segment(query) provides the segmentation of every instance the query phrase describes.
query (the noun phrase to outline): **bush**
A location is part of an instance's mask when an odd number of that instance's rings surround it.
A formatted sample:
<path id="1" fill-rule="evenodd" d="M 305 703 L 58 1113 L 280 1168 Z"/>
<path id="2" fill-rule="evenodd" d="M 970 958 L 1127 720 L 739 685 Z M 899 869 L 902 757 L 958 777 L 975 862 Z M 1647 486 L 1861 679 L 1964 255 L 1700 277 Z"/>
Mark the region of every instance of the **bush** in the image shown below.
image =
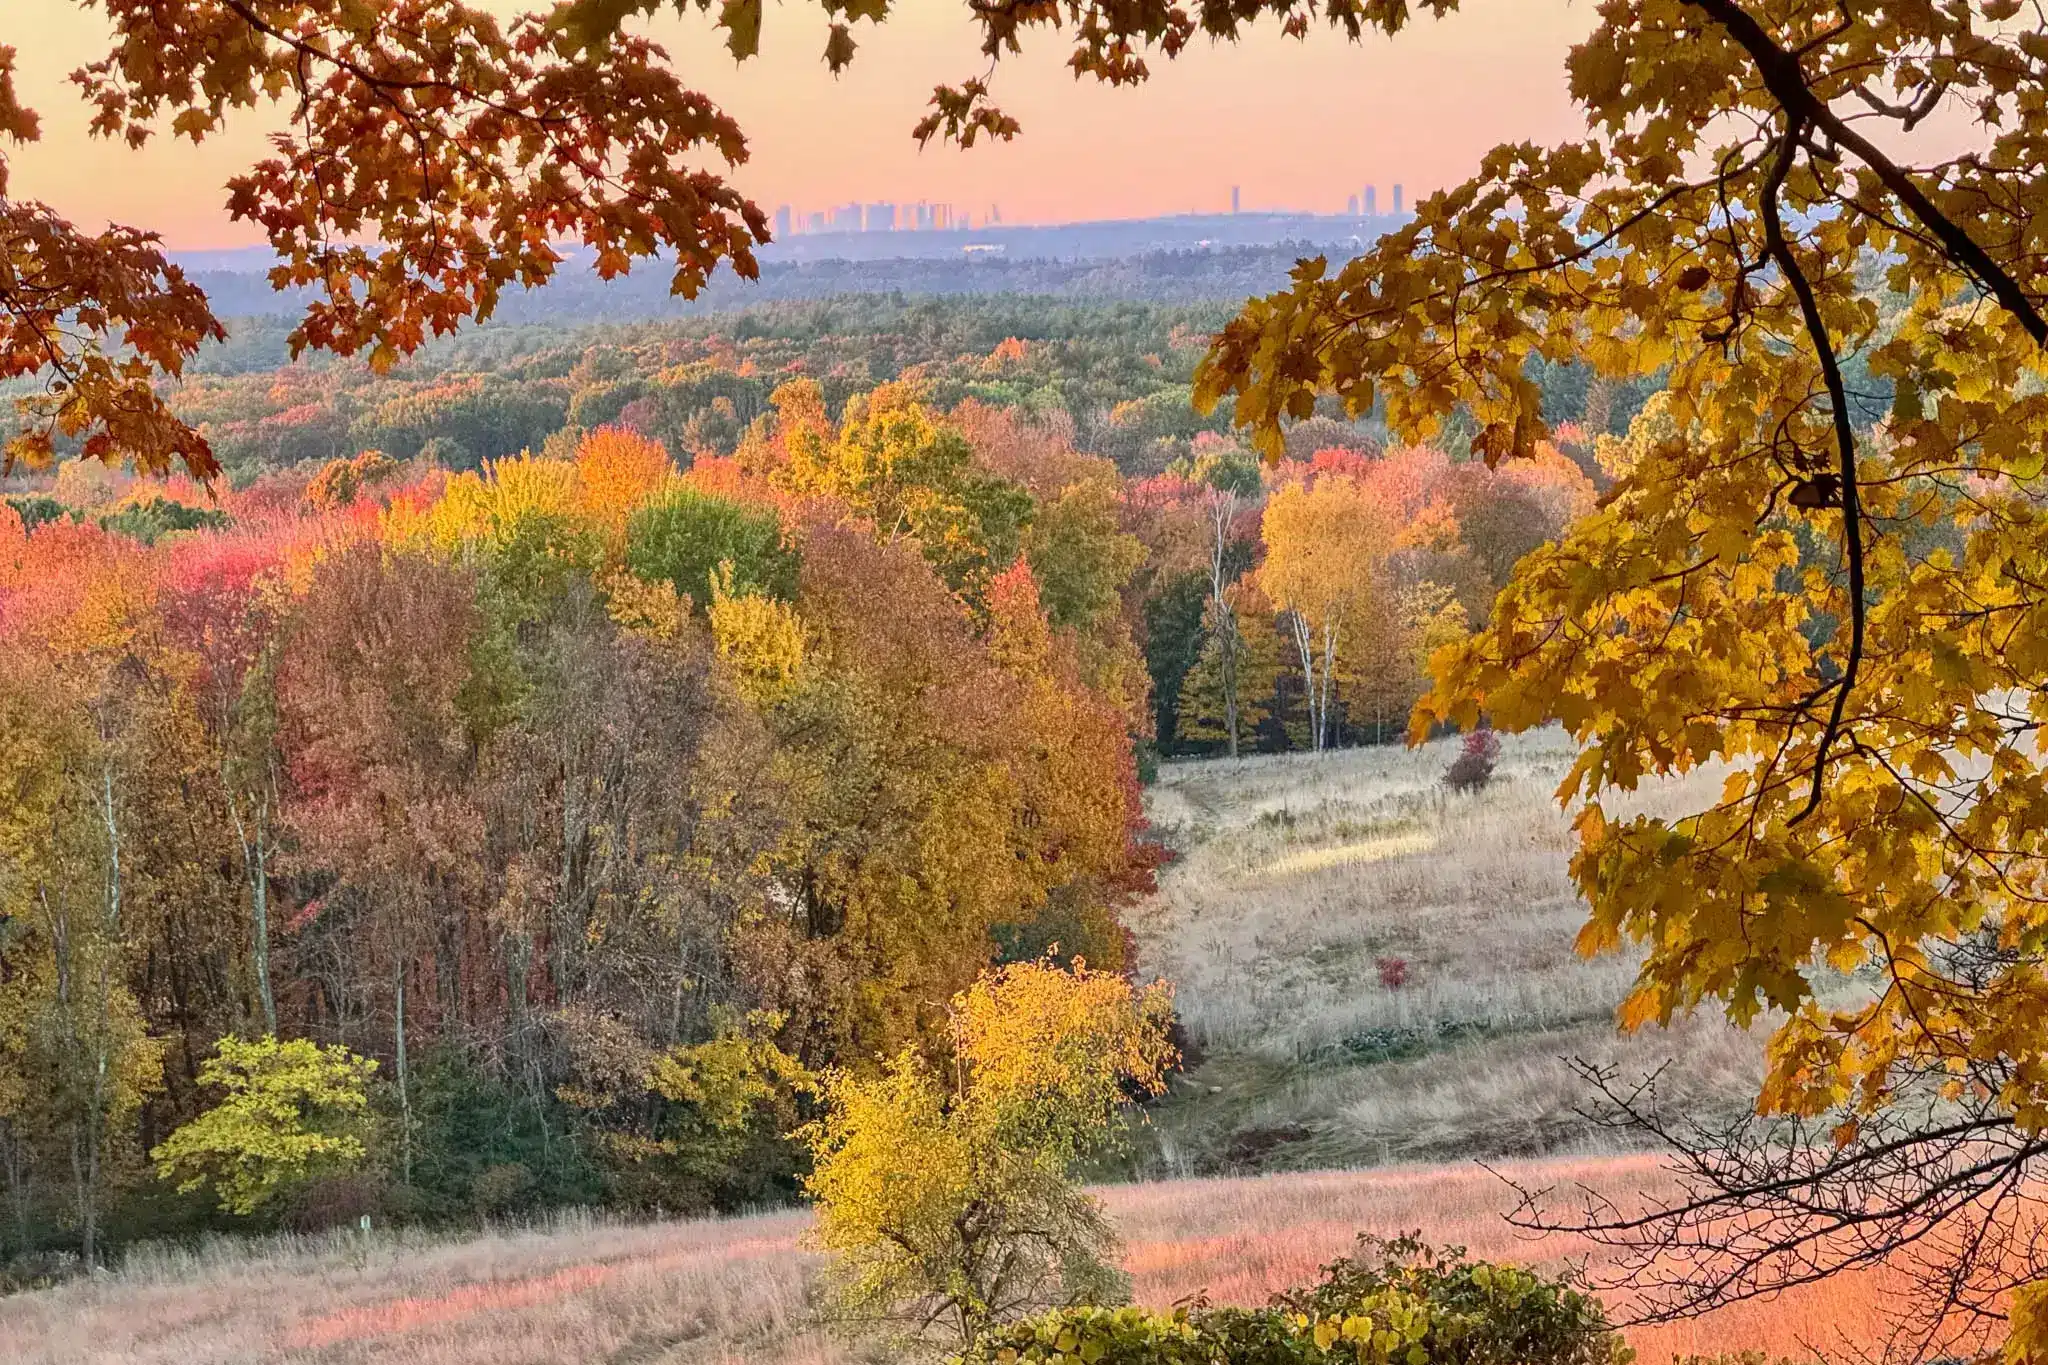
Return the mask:
<path id="1" fill-rule="evenodd" d="M 229 516 L 220 509 L 193 507 L 159 497 L 153 497 L 144 501 L 132 503 L 99 519 L 103 529 L 152 545 L 167 534 L 203 529 L 223 529 L 229 524 Z"/>
<path id="2" fill-rule="evenodd" d="M 222 1212 L 247 1216 L 311 1182 L 351 1173 L 366 1158 L 369 1129 L 367 1089 L 377 1064 L 340 1046 L 267 1036 L 248 1042 L 225 1036 L 199 1071 L 198 1082 L 223 1093 L 221 1101 L 182 1126 L 150 1152 L 162 1179 L 175 1182 L 181 1194 L 210 1187 Z"/>
<path id="3" fill-rule="evenodd" d="M 1601 1304 L 1566 1278 L 1549 1279 L 1517 1267 L 1465 1260 L 1461 1249 L 1432 1250 L 1411 1236 L 1388 1241 L 1364 1235 L 1357 1254 L 1325 1267 L 1319 1283 L 1279 1295 L 1264 1309 L 1214 1309 L 1198 1304 L 1163 1313 L 1138 1309 L 1068 1308 L 992 1328 L 959 1358 L 960 1365 L 1249 1365 L 1627 1365 L 1633 1354 L 1609 1325 Z"/>
<path id="4" fill-rule="evenodd" d="M 1456 792 L 1476 792 L 1484 789 L 1491 781 L 1501 750 L 1501 744 L 1497 734 L 1489 728 L 1482 728 L 1466 734 L 1459 756 L 1450 764 L 1443 778 L 1444 784 Z"/>

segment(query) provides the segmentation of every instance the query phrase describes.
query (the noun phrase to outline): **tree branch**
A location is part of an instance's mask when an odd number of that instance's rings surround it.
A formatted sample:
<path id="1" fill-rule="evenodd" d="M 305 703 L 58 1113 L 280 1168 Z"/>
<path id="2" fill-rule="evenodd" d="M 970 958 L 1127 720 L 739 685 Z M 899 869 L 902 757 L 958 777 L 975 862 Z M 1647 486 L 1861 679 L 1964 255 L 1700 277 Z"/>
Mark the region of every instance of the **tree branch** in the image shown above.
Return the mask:
<path id="1" fill-rule="evenodd" d="M 2013 315 L 2037 344 L 2048 345 L 2048 324 L 2016 280 L 1960 226 L 1939 209 L 1904 170 L 1811 91 L 1797 55 L 1779 46 L 1738 0 L 1684 0 L 1712 18 L 1755 61 L 1767 89 L 1791 118 L 1824 132 L 1839 146 L 1855 154 L 1940 242 L 1948 258 L 1964 270 Z"/>

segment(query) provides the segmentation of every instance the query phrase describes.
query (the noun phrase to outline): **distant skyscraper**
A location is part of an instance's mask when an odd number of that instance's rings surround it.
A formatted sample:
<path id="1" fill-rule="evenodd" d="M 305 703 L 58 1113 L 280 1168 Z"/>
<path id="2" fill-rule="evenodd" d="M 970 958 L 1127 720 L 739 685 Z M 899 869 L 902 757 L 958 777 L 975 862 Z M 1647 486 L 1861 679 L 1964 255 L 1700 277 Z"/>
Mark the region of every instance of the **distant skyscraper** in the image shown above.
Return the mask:
<path id="1" fill-rule="evenodd" d="M 1363 215 L 1368 218 L 1377 216 L 1376 187 L 1372 185 L 1366 185 L 1363 191 Z"/>
<path id="2" fill-rule="evenodd" d="M 896 205 L 888 202 L 877 202 L 866 205 L 865 230 L 869 232 L 892 231 L 896 225 Z"/>
<path id="3" fill-rule="evenodd" d="M 859 232 L 862 225 L 862 210 L 859 204 L 853 203 L 838 207 L 832 211 L 830 229 L 836 231 Z"/>
<path id="4" fill-rule="evenodd" d="M 1346 207 L 1347 216 L 1355 217 L 1358 216 L 1359 206 L 1359 200 L 1357 195 L 1348 196 Z"/>
<path id="5" fill-rule="evenodd" d="M 810 233 L 820 233 L 825 231 L 827 223 L 826 215 L 821 211 L 812 211 L 806 219 L 806 231 Z"/>
<path id="6" fill-rule="evenodd" d="M 920 201 L 914 208 L 913 227 L 919 231 L 929 231 L 933 225 L 933 214 L 932 207 L 928 202 Z"/>
<path id="7" fill-rule="evenodd" d="M 991 203 L 988 208 L 985 225 L 998 225 L 1002 222 L 999 205 Z"/>
<path id="8" fill-rule="evenodd" d="M 1230 194 L 1230 213 L 1235 214 L 1239 213 L 1241 204 L 1240 187 L 1233 185 Z"/>
<path id="9" fill-rule="evenodd" d="M 1394 214 L 1398 215 L 1403 212 L 1403 185 L 1397 181 L 1392 187 L 1392 202 Z"/>
<path id="10" fill-rule="evenodd" d="M 793 211 L 790 205 L 784 204 L 777 207 L 774 217 L 774 235 L 777 240 L 785 240 L 793 234 Z"/>

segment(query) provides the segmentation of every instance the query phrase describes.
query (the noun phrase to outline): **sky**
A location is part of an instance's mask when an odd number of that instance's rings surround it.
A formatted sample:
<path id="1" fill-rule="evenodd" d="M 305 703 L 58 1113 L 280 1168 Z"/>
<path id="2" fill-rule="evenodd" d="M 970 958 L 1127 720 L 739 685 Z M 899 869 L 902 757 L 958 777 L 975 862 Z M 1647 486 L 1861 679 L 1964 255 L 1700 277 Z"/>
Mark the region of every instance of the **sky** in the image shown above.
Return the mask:
<path id="1" fill-rule="evenodd" d="M 736 65 L 705 20 L 664 17 L 653 28 L 686 81 L 721 102 L 749 134 L 752 157 L 732 178 L 770 211 L 785 202 L 806 213 L 849 201 L 942 202 L 970 209 L 976 222 L 996 203 L 1005 222 L 1064 222 L 1225 210 L 1234 184 L 1245 208 L 1336 212 L 1366 183 L 1376 184 L 1383 212 L 1395 181 L 1416 194 L 1462 180 L 1487 148 L 1502 141 L 1560 141 L 1582 126 L 1565 93 L 1563 56 L 1598 21 L 1588 0 L 1467 0 L 1468 12 L 1440 21 L 1419 18 L 1397 39 L 1374 37 L 1355 47 L 1323 33 L 1297 43 L 1268 30 L 1232 46 L 1201 45 L 1175 62 L 1155 61 L 1148 85 L 1116 90 L 1072 79 L 1060 34 L 1044 31 L 995 72 L 996 100 L 1025 126 L 1012 144 L 918 148 L 909 135 L 935 85 L 979 74 L 983 67 L 965 0 L 902 0 L 884 27 L 857 26 L 861 48 L 851 69 L 834 79 L 821 62 L 826 22 L 815 4 L 770 6 L 758 58 Z M 20 96 L 43 116 L 43 141 L 9 152 L 15 196 L 43 199 L 87 227 L 117 222 L 156 229 L 174 249 L 247 246 L 262 239 L 225 213 L 224 180 L 262 154 L 275 114 L 253 111 L 199 148 L 161 136 L 140 153 L 85 136 L 86 110 L 64 75 L 106 49 L 104 18 L 72 0 L 8 0 L 0 40 L 18 48 Z"/>

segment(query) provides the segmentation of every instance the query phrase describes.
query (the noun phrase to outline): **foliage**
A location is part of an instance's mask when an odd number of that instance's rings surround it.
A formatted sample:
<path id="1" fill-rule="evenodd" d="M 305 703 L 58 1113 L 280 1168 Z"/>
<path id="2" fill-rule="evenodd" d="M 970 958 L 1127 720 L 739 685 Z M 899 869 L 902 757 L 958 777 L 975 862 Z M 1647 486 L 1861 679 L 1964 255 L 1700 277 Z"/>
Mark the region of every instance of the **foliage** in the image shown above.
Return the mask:
<path id="1" fill-rule="evenodd" d="M 959 1358 L 968 1365 L 1205 1365 L 1220 1361 L 1281 1365 L 1426 1365 L 1430 1362 L 1472 1365 L 1626 1365 L 1632 1354 L 1608 1325 L 1600 1304 L 1565 1280 L 1548 1279 L 1517 1267 L 1465 1260 L 1461 1249 L 1432 1250 L 1410 1236 L 1387 1241 L 1364 1235 L 1358 1256 L 1327 1265 L 1318 1284 L 1280 1294 L 1263 1310 L 1182 1306 L 1166 1312 L 1092 1307 L 1063 1309 L 987 1331 Z"/>
<path id="2" fill-rule="evenodd" d="M 1016 559 L 1034 506 L 1025 490 L 975 467 L 972 449 L 958 431 L 937 421 L 909 382 L 882 386 L 850 403 L 837 437 L 829 442 L 807 433 L 789 441 L 787 460 L 776 473 L 777 483 L 795 493 L 831 496 L 871 523 L 884 538 L 910 535 L 947 584 L 970 598 L 978 596 L 990 577 Z"/>
<path id="3" fill-rule="evenodd" d="M 383 452 L 374 448 L 364 450 L 351 457 L 334 459 L 325 464 L 307 487 L 305 498 L 311 506 L 332 509 L 343 508 L 355 502 L 366 489 L 388 481 L 399 473 L 403 466 Z"/>
<path id="4" fill-rule="evenodd" d="M 150 1153 L 161 1175 L 184 1192 L 210 1186 L 223 1211 L 245 1216 L 258 1212 L 294 1187 L 325 1175 L 347 1172 L 367 1157 L 368 1087 L 377 1065 L 342 1046 L 267 1037 L 247 1042 L 224 1037 L 199 1070 L 199 1084 L 223 1091 L 221 1101 L 181 1126 Z"/>
<path id="5" fill-rule="evenodd" d="M 1174 1057 L 1165 1033 L 1171 999 L 1162 985 L 1139 991 L 1114 974 L 1036 962 L 1011 965 L 984 976 L 952 1002 L 951 1055 L 940 1066 L 907 1049 L 872 1078 L 838 1070 L 825 1077 L 826 1116 L 804 1131 L 815 1161 L 806 1185 L 818 1205 L 817 1243 L 832 1255 L 831 1281 L 837 1312 L 853 1322 L 892 1322 L 915 1339 L 942 1333 L 966 1346 L 993 1324 L 1049 1303 L 1101 1302 L 1128 1292 L 1108 1256 L 1115 1239 L 1097 1203 L 1072 1183 L 1074 1163 L 1111 1140 L 1113 1118 L 1129 1093 L 1158 1093 Z"/>
<path id="6" fill-rule="evenodd" d="M 813 1092 L 816 1082 L 797 1060 L 775 1045 L 770 1036 L 784 1021 L 773 1015 L 715 1021 L 716 1035 L 703 1042 L 653 1050 L 610 1022 L 585 1016 L 571 1020 L 571 1045 L 578 1054 L 577 1077 L 559 1091 L 563 1100 L 584 1114 L 590 1139 L 604 1162 L 615 1201 L 635 1207 L 695 1211 L 786 1194 L 796 1166 L 796 1152 L 783 1136 L 799 1122 L 799 1102 Z"/>
<path id="7" fill-rule="evenodd" d="M 152 497 L 145 500 L 132 502 L 102 519 L 101 524 L 111 532 L 129 536 L 146 544 L 153 544 L 165 534 L 202 529 L 218 529 L 226 526 L 230 518 L 219 508 L 195 507 L 160 497 Z"/>
<path id="8" fill-rule="evenodd" d="M 1459 754 L 1446 769 L 1443 780 L 1445 785 L 1455 792 L 1471 792 L 1483 790 L 1490 782 L 1502 748 L 1500 738 L 1491 728 L 1483 727 L 1469 732 L 1463 739 Z"/>
<path id="9" fill-rule="evenodd" d="M 798 558 L 785 544 L 779 520 L 771 509 L 749 509 L 729 500 L 678 486 L 634 512 L 628 525 L 625 556 L 628 568 L 643 581 L 666 581 L 701 608 L 710 606 L 720 582 L 731 595 L 758 593 L 786 600 L 795 594 Z"/>
<path id="10" fill-rule="evenodd" d="M 230 212 L 261 227 L 279 259 L 270 283 L 311 294 L 289 346 L 364 353 L 378 372 L 469 318 L 490 317 L 505 286 L 544 283 L 564 260 L 551 242 L 567 238 L 588 243 L 605 278 L 624 272 L 635 258 L 670 256 L 674 292 L 693 295 L 721 260 L 751 277 L 754 243 L 768 239 L 763 213 L 695 161 L 704 154 L 734 166 L 747 155 L 738 126 L 681 83 L 647 39 L 622 36 L 575 52 L 544 11 L 501 18 L 471 5 L 408 0 L 396 6 L 247 9 L 192 0 L 120 0 L 107 6 L 111 50 L 73 76 L 93 106 L 92 131 L 139 147 L 160 130 L 200 141 L 223 130 L 232 111 L 292 99 L 295 112 L 271 156 L 228 182 Z M 26 425 L 8 446 L 8 463 L 46 464 L 63 438 L 89 459 L 127 459 L 158 473 L 177 463 L 202 478 L 220 468 L 205 438 L 167 407 L 152 381 L 180 374 L 204 342 L 226 337 L 201 291 L 161 254 L 153 234 L 124 227 L 89 236 L 41 204 L 0 200 L 0 231 L 7 267 L 9 327 L 0 343 L 0 377 L 41 376 L 42 387 L 15 402 Z M 0 135 L 17 145 L 38 139 L 38 118 L 15 98 L 13 48 L 0 53 Z"/>
<path id="11" fill-rule="evenodd" d="M 453 1044 L 430 1049 L 419 1065 L 412 1107 L 417 1152 L 410 1210 L 425 1217 L 508 1215 L 530 1209 L 597 1203 L 603 1192 L 598 1172 L 575 1128 L 575 1112 L 556 1097 L 501 1075 L 487 1060 Z"/>

